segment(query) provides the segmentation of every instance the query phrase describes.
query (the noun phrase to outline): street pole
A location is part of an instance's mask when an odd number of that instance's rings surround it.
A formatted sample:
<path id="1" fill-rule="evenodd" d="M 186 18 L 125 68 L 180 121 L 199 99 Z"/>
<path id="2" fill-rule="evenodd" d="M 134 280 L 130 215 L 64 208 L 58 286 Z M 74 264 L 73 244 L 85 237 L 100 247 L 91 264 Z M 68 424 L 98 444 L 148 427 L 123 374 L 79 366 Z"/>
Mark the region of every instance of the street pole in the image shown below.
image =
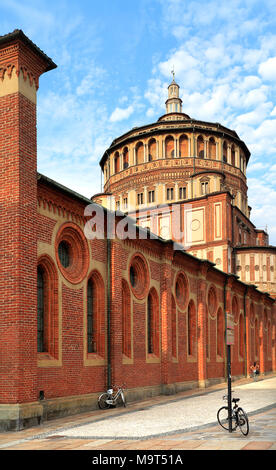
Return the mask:
<path id="1" fill-rule="evenodd" d="M 231 380 L 231 346 L 229 345 L 227 345 L 227 369 L 228 389 L 228 414 L 229 430 L 230 434 L 232 431 L 232 399 Z"/>

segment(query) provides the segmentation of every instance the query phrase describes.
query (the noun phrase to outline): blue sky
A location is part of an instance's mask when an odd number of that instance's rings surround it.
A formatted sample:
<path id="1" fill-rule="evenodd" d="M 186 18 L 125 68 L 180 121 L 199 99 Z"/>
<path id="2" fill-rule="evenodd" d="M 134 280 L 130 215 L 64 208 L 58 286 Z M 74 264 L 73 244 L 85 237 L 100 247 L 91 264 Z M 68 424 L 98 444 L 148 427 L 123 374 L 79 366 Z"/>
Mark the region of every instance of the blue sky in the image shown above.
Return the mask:
<path id="1" fill-rule="evenodd" d="M 59 68 L 41 76 L 38 97 L 38 171 L 89 197 L 101 190 L 101 177 L 98 163 L 104 151 L 116 137 L 133 127 L 156 121 L 165 111 L 164 105 L 173 65 L 180 88 L 184 111 L 193 118 L 218 122 L 236 131 L 252 153 L 248 169 L 249 204 L 252 208 L 251 220 L 259 229 L 268 226 L 271 244 L 276 244 L 276 51 L 276 0 L 230 0 L 194 0 L 89 0 L 0 0 L 0 36 L 19 28 L 49 56 L 55 61 Z"/>

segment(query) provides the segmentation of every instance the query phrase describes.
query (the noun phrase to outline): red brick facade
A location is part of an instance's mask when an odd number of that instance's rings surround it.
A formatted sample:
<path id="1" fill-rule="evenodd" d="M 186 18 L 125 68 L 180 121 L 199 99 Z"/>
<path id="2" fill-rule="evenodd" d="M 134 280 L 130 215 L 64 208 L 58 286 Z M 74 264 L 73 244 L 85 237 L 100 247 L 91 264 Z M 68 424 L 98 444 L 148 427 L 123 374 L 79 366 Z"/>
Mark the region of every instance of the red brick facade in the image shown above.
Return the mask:
<path id="1" fill-rule="evenodd" d="M 94 239 L 85 236 L 87 222 L 91 217 L 84 215 L 89 200 L 36 173 L 36 116 L 35 105 L 19 92 L 0 97 L 1 122 L 0 127 L 0 245 L 1 249 L 0 304 L 0 428 L 5 429 L 19 429 L 40 420 L 93 408 L 97 403 L 97 396 L 111 383 L 127 385 L 129 399 L 174 392 L 197 386 L 204 387 L 213 382 L 225 380 L 226 369 L 225 346 L 225 311 L 234 311 L 235 343 L 232 349 L 232 376 L 239 377 L 250 373 L 249 367 L 254 360 L 259 360 L 261 373 L 275 371 L 275 305 L 271 297 L 240 281 L 235 277 L 215 268 L 213 262 L 201 260 L 184 251 L 176 250 L 173 242 L 156 237 L 150 240 L 150 233 L 144 230 L 142 239 L 138 237 L 138 227 L 128 221 L 137 235 L 136 239 L 108 238 L 106 230 L 110 212 L 104 210 L 103 238 Z M 122 222 L 124 215 L 115 217 L 115 228 Z M 66 252 L 63 259 L 59 251 L 63 241 Z M 38 323 L 42 329 L 42 341 L 38 340 Z M 38 268 L 41 276 L 41 286 L 38 290 Z"/>

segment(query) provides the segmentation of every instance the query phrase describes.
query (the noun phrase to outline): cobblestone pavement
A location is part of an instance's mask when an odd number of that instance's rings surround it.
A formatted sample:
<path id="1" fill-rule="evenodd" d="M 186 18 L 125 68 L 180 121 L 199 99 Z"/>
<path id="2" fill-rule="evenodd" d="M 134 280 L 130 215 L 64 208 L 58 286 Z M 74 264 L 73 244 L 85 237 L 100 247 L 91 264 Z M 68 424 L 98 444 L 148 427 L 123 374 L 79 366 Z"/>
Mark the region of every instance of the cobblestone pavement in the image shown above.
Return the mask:
<path id="1" fill-rule="evenodd" d="M 227 392 L 227 384 L 221 384 L 205 389 L 200 389 L 188 391 L 169 396 L 160 396 L 140 402 L 132 403 L 125 408 L 119 408 L 108 410 L 99 410 L 44 423 L 39 426 L 18 432 L 0 433 L 0 450 L 121 450 L 229 450 L 276 450 L 276 376 L 270 376 L 256 382 L 246 379 L 233 383 L 234 396 L 239 397 L 241 406 L 245 409 L 249 417 L 250 429 L 248 436 L 243 436 L 239 430 L 230 433 L 219 426 L 216 417 L 217 409 L 226 404 L 222 399 L 222 395 Z"/>

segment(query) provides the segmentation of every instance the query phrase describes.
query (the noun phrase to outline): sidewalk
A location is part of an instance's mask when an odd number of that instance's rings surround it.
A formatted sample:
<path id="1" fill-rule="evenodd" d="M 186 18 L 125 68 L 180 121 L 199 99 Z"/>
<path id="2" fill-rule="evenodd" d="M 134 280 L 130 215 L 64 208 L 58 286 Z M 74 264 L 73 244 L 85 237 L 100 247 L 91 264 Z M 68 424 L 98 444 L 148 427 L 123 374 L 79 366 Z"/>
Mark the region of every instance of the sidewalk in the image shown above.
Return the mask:
<path id="1" fill-rule="evenodd" d="M 171 396 L 159 396 L 142 402 L 129 404 L 126 408 L 119 408 L 108 410 L 98 410 L 45 423 L 40 426 L 15 433 L 0 433 L 0 449 L 12 450 L 21 449 L 38 450 L 43 449 L 74 450 L 128 450 L 148 449 L 152 450 L 163 449 L 194 449 L 198 450 L 215 449 L 276 449 L 276 376 L 268 376 L 255 383 L 250 379 L 243 379 L 232 384 L 235 396 L 240 398 L 240 403 L 249 416 L 250 430 L 248 436 L 244 437 L 238 430 L 232 433 L 223 430 L 218 424 L 216 418 L 217 410 L 226 403 L 221 398 L 227 391 L 227 384 L 221 384 L 205 389 L 190 390 Z"/>

